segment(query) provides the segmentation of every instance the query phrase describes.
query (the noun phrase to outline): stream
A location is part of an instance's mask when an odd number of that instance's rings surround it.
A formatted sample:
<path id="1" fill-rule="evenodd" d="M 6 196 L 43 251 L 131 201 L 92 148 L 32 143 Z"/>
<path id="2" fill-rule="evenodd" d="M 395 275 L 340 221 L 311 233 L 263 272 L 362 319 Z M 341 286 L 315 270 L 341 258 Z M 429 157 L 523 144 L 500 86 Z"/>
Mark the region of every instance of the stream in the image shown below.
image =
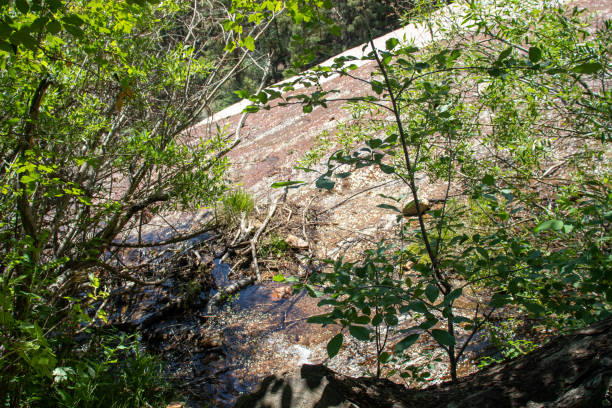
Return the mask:
<path id="1" fill-rule="evenodd" d="M 289 285 L 269 281 L 249 286 L 230 297 L 208 316 L 206 312 L 208 301 L 219 289 L 230 285 L 230 266 L 205 254 L 205 248 L 200 246 L 209 236 L 203 235 L 185 247 L 172 249 L 173 256 L 167 259 L 172 277 L 161 286 L 140 288 L 123 296 L 114 306 L 110 321 L 120 329 L 141 332 L 143 343 L 153 352 L 159 354 L 165 363 L 167 375 L 175 379 L 180 391 L 188 398 L 185 407 L 231 407 L 240 394 L 249 392 L 267 376 L 290 371 L 304 364 L 325 364 L 334 371 L 353 377 L 363 376 L 375 371 L 376 356 L 373 343 L 361 342 L 346 335 L 343 347 L 333 360 L 328 360 L 326 348 L 327 342 L 341 330 L 333 324 L 325 327 L 305 322 L 309 316 L 325 313 L 328 309 L 317 307 L 319 299 L 311 298 L 306 292 L 294 293 Z M 409 365 L 426 367 L 433 359 L 441 356 L 439 348 L 424 336 L 416 345 Z M 427 367 L 436 383 L 443 380 L 447 369 L 444 362 L 437 362 Z M 397 332 L 389 337 L 389 344 L 393 344 L 406 336 Z M 408 316 L 401 318 L 403 327 L 412 326 Z M 395 376 L 392 380 L 409 385 L 407 381 Z M 153 254 L 148 251 L 135 257 L 140 259 Z M 128 259 L 134 255 L 134 251 L 125 255 Z"/>

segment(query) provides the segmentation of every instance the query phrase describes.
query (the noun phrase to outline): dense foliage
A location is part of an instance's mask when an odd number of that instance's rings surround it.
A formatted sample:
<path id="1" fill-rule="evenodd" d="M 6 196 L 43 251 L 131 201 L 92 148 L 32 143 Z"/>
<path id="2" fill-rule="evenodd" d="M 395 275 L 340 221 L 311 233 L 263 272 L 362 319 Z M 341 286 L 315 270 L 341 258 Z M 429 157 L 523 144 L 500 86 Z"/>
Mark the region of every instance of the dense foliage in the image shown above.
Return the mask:
<path id="1" fill-rule="evenodd" d="M 1 189 L 0 226 L 0 406 L 37 406 L 48 400 L 49 405 L 84 406 L 80 386 L 91 388 L 89 395 L 98 406 L 143 406 L 138 393 L 143 392 L 151 404 L 163 404 L 163 393 L 153 397 L 148 389 L 160 388 L 159 366 L 150 363 L 152 374 L 139 376 L 149 383 L 134 384 L 130 392 L 138 399 L 131 402 L 108 390 L 119 385 L 120 374 L 148 361 L 149 357 L 93 330 L 107 320 L 103 308 L 109 297 L 109 285 L 146 285 L 164 280 L 149 264 L 126 265 L 119 254 L 127 247 L 160 244 L 143 240 L 140 230 L 156 213 L 170 208 L 191 209 L 217 201 L 226 188 L 224 174 L 227 164 L 224 156 L 237 141 L 220 129 L 192 136 L 190 128 L 211 109 L 221 89 L 252 56 L 257 41 L 278 15 L 286 12 L 295 24 L 315 18 L 323 1 L 235 1 L 229 4 L 182 1 L 117 0 L 41 1 L 0 1 L 0 100 L 4 110 L 0 114 Z M 77 363 L 73 355 L 77 347 L 90 363 Z M 209 51 L 210 35 L 218 46 L 216 54 Z M 111 356 L 121 348 L 125 363 Z M 180 234 L 169 239 L 180 242 Z"/>
<path id="2" fill-rule="evenodd" d="M 380 243 L 357 260 L 326 260 L 332 268 L 310 279 L 326 297 L 320 304 L 333 306 L 333 311 L 310 319 L 314 324 L 339 324 L 355 339 L 374 342 L 379 365 L 402 362 L 406 351 L 426 333 L 446 352 L 452 380 L 456 380 L 458 363 L 475 334 L 502 318 L 501 311 L 515 309 L 514 315 L 537 319 L 542 326 L 564 330 L 585 325 L 610 315 L 612 304 L 610 234 L 612 199 L 608 143 L 611 136 L 610 21 L 594 26 L 583 11 L 535 2 L 506 2 L 500 8 L 473 0 L 422 22 L 433 37 L 432 43 L 423 49 L 389 38 L 384 49 L 373 49 L 362 59 L 376 62 L 378 74 L 369 80 L 373 95 L 360 98 L 361 111 L 353 134 L 356 151 L 344 139 L 342 148 L 327 158 L 327 165 L 308 170 L 321 172 L 315 186 L 328 190 L 360 168 L 373 166 L 405 183 L 405 195 L 384 198 L 381 207 L 397 213 L 397 239 Z M 312 70 L 306 81 L 310 83 L 332 74 L 351 75 L 353 57 L 336 58 L 334 66 Z M 320 91 L 309 97 L 299 96 L 305 113 L 325 104 L 335 91 Z M 442 197 L 423 197 L 417 178 L 443 186 Z M 403 340 L 390 345 L 389 336 L 407 317 L 418 324 L 408 328 L 402 325 Z M 335 356 L 343 345 L 343 332 L 328 343 L 329 357 Z M 500 348 L 519 343 L 512 334 Z M 456 304 L 470 304 L 471 312 L 460 311 Z M 441 203 L 430 210 L 429 198 Z"/>
<path id="3" fill-rule="evenodd" d="M 225 155 L 239 140 L 219 129 L 195 135 L 190 132 L 197 121 L 228 101 L 235 87 L 255 89 L 291 65 L 300 66 L 329 56 L 394 25 L 393 12 L 412 9 L 412 2 L 250 1 L 215 2 L 120 0 L 0 1 L 0 154 L 0 252 L 0 405 L 5 406 L 163 406 L 171 392 L 161 373 L 161 363 L 141 350 L 136 338 L 106 332 L 104 306 L 111 295 L 109 288 L 160 283 L 166 278 L 148 264 L 125 264 L 120 255 L 126 248 L 157 245 L 189 238 L 180 234 L 160 243 L 143 240 L 141 227 L 165 209 L 194 209 L 220 200 L 227 188 Z M 373 95 L 352 102 L 360 120 L 343 130 L 343 149 L 331 155 L 315 185 L 325 190 L 360 168 L 372 166 L 405 182 L 406 195 L 385 198 L 381 206 L 398 214 L 397 237 L 365 252 L 359 261 L 329 260 L 330 268 L 311 280 L 329 297 L 322 302 L 333 306 L 333 312 L 311 319 L 321 324 L 338 323 L 357 339 L 375 342 L 379 364 L 405 359 L 404 352 L 426 333 L 446 351 L 454 380 L 457 363 L 475 333 L 487 325 L 496 310 L 509 307 L 561 329 L 583 325 L 610 314 L 612 194 L 610 190 L 609 144 L 612 97 L 610 90 L 610 23 L 590 26 L 579 11 L 511 0 L 500 10 L 471 0 L 459 13 L 424 20 L 435 40 L 423 50 L 394 39 L 363 58 L 377 63 L 378 73 L 369 79 Z M 423 198 L 415 181 L 418 173 L 447 186 L 442 205 L 426 214 L 418 209 Z M 255 204 L 240 190 L 222 200 L 226 214 L 250 211 Z M 351 75 L 351 57 L 308 73 L 307 83 L 335 73 Z M 471 316 L 460 315 L 455 306 L 468 292 L 485 295 Z M 390 346 L 387 337 L 407 315 L 417 323 L 400 342 Z M 326 102 L 327 93 L 301 96 L 305 113 Z M 262 91 L 252 97 L 259 104 L 279 95 L 278 90 Z M 331 357 L 343 346 L 342 332 L 327 345 Z M 413 221 L 402 216 L 410 201 L 417 212 Z M 321 149 L 306 160 L 314 163 Z M 460 330 L 468 335 L 460 345 Z M 381 125 L 383 115 L 393 118 Z"/>

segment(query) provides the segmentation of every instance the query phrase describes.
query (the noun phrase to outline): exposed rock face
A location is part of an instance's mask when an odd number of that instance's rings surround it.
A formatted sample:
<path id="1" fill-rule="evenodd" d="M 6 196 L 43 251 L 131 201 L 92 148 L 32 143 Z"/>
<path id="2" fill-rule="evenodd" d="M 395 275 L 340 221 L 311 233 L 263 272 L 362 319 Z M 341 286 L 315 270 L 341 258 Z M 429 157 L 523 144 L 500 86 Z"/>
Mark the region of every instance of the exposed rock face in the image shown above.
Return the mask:
<path id="1" fill-rule="evenodd" d="M 559 407 L 593 407 L 612 406 L 612 318 L 608 318 L 586 329 L 555 339 L 543 347 L 529 354 L 486 369 L 476 374 L 461 379 L 455 384 L 447 383 L 421 390 L 409 390 L 388 380 L 376 380 L 372 378 L 352 378 L 339 375 L 323 366 L 304 365 L 297 371 L 280 376 L 267 377 L 255 392 L 238 400 L 236 408 L 263 408 L 382 407 L 456 408 L 465 407 L 528 407 L 532 408 Z"/>

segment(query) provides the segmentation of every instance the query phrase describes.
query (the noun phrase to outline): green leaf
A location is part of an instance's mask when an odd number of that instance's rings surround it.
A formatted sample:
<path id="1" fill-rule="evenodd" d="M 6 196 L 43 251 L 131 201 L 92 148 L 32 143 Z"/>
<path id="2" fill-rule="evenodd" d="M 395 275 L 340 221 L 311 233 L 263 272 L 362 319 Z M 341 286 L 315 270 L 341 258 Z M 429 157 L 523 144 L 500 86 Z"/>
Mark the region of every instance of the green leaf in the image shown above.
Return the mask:
<path id="1" fill-rule="evenodd" d="M 365 341 L 369 341 L 370 337 L 370 330 L 365 327 L 361 326 L 356 326 L 350 325 L 352 326 L 349 326 L 350 335 L 359 340 Z"/>
<path id="2" fill-rule="evenodd" d="M 20 29 L 19 31 L 14 32 L 11 36 L 10 40 L 12 44 L 18 45 L 22 45 L 28 49 L 32 50 L 32 51 L 36 50 L 37 44 L 36 40 L 24 29 Z"/>
<path id="3" fill-rule="evenodd" d="M 451 346 L 455 345 L 455 338 L 451 334 L 446 331 L 437 329 L 433 329 L 431 333 L 434 338 L 440 345 L 447 346 Z"/>
<path id="4" fill-rule="evenodd" d="M 8 53 L 12 53 L 14 51 L 10 43 L 9 43 L 5 41 L 0 41 L 0 50 L 4 51 Z"/>
<path id="5" fill-rule="evenodd" d="M 16 0 L 15 3 L 16 8 L 22 13 L 25 14 L 29 13 L 30 7 L 27 1 L 25 0 Z"/>
<path id="6" fill-rule="evenodd" d="M 400 41 L 395 38 L 389 38 L 388 40 L 387 38 L 385 45 L 386 45 L 386 49 L 390 51 L 391 50 L 396 47 L 399 43 L 399 42 Z"/>
<path id="7" fill-rule="evenodd" d="M 444 301 L 447 305 L 449 305 L 462 295 L 462 288 L 459 288 L 452 291 L 447 295 L 445 296 Z"/>
<path id="8" fill-rule="evenodd" d="M 243 40 L 242 44 L 250 51 L 254 51 L 255 49 L 255 45 L 254 38 L 250 36 L 248 36 Z"/>
<path id="9" fill-rule="evenodd" d="M 425 294 L 428 300 L 432 303 L 434 303 L 437 298 L 439 294 L 439 290 L 437 286 L 433 284 L 429 284 L 425 290 Z"/>
<path id="10" fill-rule="evenodd" d="M 522 302 L 523 305 L 529 312 L 530 313 L 534 315 L 541 315 L 545 314 L 546 310 L 543 306 L 537 303 L 529 301 L 526 301 Z"/>
<path id="11" fill-rule="evenodd" d="M 379 361 L 380 362 L 384 364 L 390 361 L 391 359 L 391 354 L 387 352 L 382 352 L 384 353 L 381 353 L 378 359 Z"/>
<path id="12" fill-rule="evenodd" d="M 425 314 L 428 311 L 426 305 L 422 302 L 418 301 L 420 302 L 413 302 L 408 305 L 408 308 L 413 310 L 417 312 Z"/>
<path id="13" fill-rule="evenodd" d="M 4 22 L 0 22 L 0 39 L 4 39 L 8 38 L 13 31 L 13 30 L 8 24 Z"/>
<path id="14" fill-rule="evenodd" d="M 317 315 L 309 317 L 307 320 L 308 323 L 318 324 L 325 325 L 330 324 L 334 324 L 335 320 L 329 317 L 330 316 L 326 314 L 324 315 Z"/>
<path id="15" fill-rule="evenodd" d="M 373 80 L 371 84 L 372 89 L 375 93 L 380 94 L 383 92 L 384 88 L 384 84 L 379 81 Z"/>
<path id="16" fill-rule="evenodd" d="M 392 210 L 396 212 L 401 213 L 401 211 L 396 207 L 392 205 L 386 204 L 380 204 L 376 206 L 380 208 Z"/>
<path id="17" fill-rule="evenodd" d="M 433 318 L 427 318 L 429 319 L 419 325 L 419 329 L 420 328 L 424 330 L 428 330 L 435 326 L 438 322 L 438 318 L 437 320 L 434 316 Z"/>
<path id="18" fill-rule="evenodd" d="M 69 14 L 62 17 L 62 21 L 66 23 L 67 24 L 72 25 L 77 27 L 81 27 L 84 23 L 84 21 L 78 15 L 74 14 Z"/>
<path id="19" fill-rule="evenodd" d="M 243 111 L 245 113 L 255 113 L 259 111 L 260 110 L 259 106 L 255 105 L 247 105 Z"/>
<path id="20" fill-rule="evenodd" d="M 343 341 L 343 335 L 340 333 L 332 338 L 328 343 L 327 346 L 327 350 L 328 356 L 330 359 L 336 356 L 338 353 L 342 345 Z"/>
<path id="21" fill-rule="evenodd" d="M 379 166 L 382 171 L 386 174 L 392 174 L 395 172 L 395 168 L 392 166 L 387 165 L 382 163 L 379 163 Z"/>
<path id="22" fill-rule="evenodd" d="M 372 325 L 374 326 L 378 326 L 382 323 L 383 319 L 382 315 L 380 314 L 376 314 L 372 320 Z"/>
<path id="23" fill-rule="evenodd" d="M 307 104 L 302 107 L 303 113 L 309 113 L 313 111 L 313 106 L 311 104 Z"/>
<path id="24" fill-rule="evenodd" d="M 304 183 L 304 181 L 286 181 L 282 182 L 276 182 L 271 185 L 272 188 L 278 188 L 290 186 Z"/>
<path id="25" fill-rule="evenodd" d="M 564 224 L 563 221 L 559 220 L 547 220 L 536 227 L 534 230 L 535 233 L 538 233 L 542 231 L 546 231 L 551 229 L 557 231 L 558 231 L 562 229 Z"/>
<path id="26" fill-rule="evenodd" d="M 541 60 L 542 56 L 542 50 L 539 48 L 534 46 L 529 48 L 529 58 L 532 63 L 536 63 Z"/>
<path id="27" fill-rule="evenodd" d="M 279 274 L 273 277 L 273 279 L 274 281 L 279 282 L 283 282 L 285 281 L 285 277 L 281 274 Z"/>
<path id="28" fill-rule="evenodd" d="M 64 24 L 64 29 L 73 36 L 78 39 L 79 39 L 83 38 L 84 34 L 83 30 L 76 26 L 68 24 Z"/>
<path id="29" fill-rule="evenodd" d="M 326 177 L 321 177 L 319 178 L 318 178 L 315 184 L 317 188 L 324 189 L 329 191 L 330 190 L 334 188 L 335 182 L 330 179 Z"/>
<path id="30" fill-rule="evenodd" d="M 46 27 L 49 32 L 54 35 L 59 33 L 61 30 L 61 24 L 59 21 L 55 20 L 51 20 L 51 21 L 47 23 Z"/>
<path id="31" fill-rule="evenodd" d="M 510 303 L 512 300 L 511 296 L 507 294 L 500 294 L 498 293 L 493 296 L 490 302 L 490 306 L 493 307 L 501 307 L 506 305 Z"/>
<path id="32" fill-rule="evenodd" d="M 483 247 L 476 247 L 475 249 L 480 255 L 480 256 L 486 260 L 490 259 L 489 258 L 489 254 L 487 250 Z"/>
<path id="33" fill-rule="evenodd" d="M 493 176 L 488 174 L 484 176 L 482 180 L 482 183 L 489 186 L 493 186 L 495 184 L 495 180 Z"/>
<path id="34" fill-rule="evenodd" d="M 508 47 L 503 51 L 499 54 L 498 61 L 502 61 L 508 57 L 511 53 L 513 49 L 512 47 Z"/>
<path id="35" fill-rule="evenodd" d="M 593 62 L 595 63 L 585 63 L 577 66 L 573 68 L 572 69 L 573 72 L 584 74 L 592 74 L 597 72 L 603 69 L 603 65 L 597 62 Z"/>
<path id="36" fill-rule="evenodd" d="M 371 321 L 370 320 L 369 316 L 363 315 L 361 316 L 359 316 L 353 319 L 352 320 L 351 318 L 352 322 L 359 324 L 367 324 Z"/>
<path id="37" fill-rule="evenodd" d="M 396 354 L 400 354 L 405 350 L 411 347 L 418 339 L 420 335 L 421 334 L 411 334 L 399 342 L 394 346 L 394 351 Z"/>
<path id="38" fill-rule="evenodd" d="M 397 317 L 394 313 L 390 313 L 386 315 L 385 316 L 385 322 L 386 322 L 388 326 L 396 326 L 399 322 L 399 321 Z"/>

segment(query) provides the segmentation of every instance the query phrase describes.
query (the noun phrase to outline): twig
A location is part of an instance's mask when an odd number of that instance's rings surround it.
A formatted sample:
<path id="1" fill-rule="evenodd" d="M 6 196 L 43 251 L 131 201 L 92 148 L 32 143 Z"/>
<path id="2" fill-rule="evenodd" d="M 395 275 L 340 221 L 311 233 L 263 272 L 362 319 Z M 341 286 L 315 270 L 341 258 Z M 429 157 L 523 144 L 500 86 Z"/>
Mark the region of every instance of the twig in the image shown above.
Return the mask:
<path id="1" fill-rule="evenodd" d="M 314 200 L 315 196 L 313 196 L 308 203 L 305 208 L 302 215 L 302 232 L 306 242 L 309 242 L 309 239 L 306 232 L 306 215 L 309 208 L 313 200 Z"/>
<path id="2" fill-rule="evenodd" d="M 277 197 L 271 206 L 269 210 L 268 215 L 261 226 L 256 232 L 250 242 L 251 251 L 252 257 L 252 267 L 254 271 L 257 278 L 257 282 L 261 282 L 261 275 L 259 270 L 256 252 L 256 245 L 259 238 L 262 233 L 265 229 L 276 210 L 279 198 Z"/>

